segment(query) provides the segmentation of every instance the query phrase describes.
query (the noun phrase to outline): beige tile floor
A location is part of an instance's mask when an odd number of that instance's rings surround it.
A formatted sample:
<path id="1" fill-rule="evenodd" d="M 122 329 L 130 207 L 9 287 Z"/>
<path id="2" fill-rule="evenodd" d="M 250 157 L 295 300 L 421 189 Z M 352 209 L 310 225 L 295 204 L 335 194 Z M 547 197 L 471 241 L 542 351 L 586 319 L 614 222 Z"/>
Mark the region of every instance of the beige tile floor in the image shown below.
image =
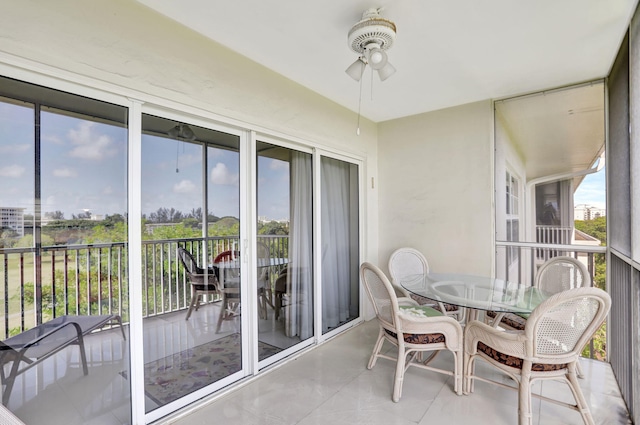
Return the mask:
<path id="1" fill-rule="evenodd" d="M 330 424 L 334 425 L 347 424 L 439 424 L 510 425 L 517 424 L 517 392 L 482 382 L 476 382 L 475 392 L 467 396 L 457 396 L 453 391 L 452 377 L 410 367 L 405 377 L 402 399 L 397 404 L 390 401 L 394 368 L 393 362 L 380 359 L 371 371 L 365 367 L 377 335 L 377 322 L 369 321 L 341 335 L 288 363 L 267 373 L 245 386 L 179 417 L 164 422 L 176 425 L 191 425 L 221 423 L 226 425 L 243 424 Z M 610 366 L 606 363 L 584 359 L 582 365 L 586 378 L 581 381 L 583 391 L 592 411 L 596 424 L 630 424 L 626 408 L 622 400 Z M 582 419 L 576 411 L 534 398 L 534 425 L 583 424 Z M 571 400 L 570 392 L 566 384 L 558 382 L 537 382 L 533 390 L 548 396 Z M 443 353 L 433 361 L 445 367 L 453 361 L 450 353 Z M 500 379 L 498 373 L 478 362 L 476 371 Z"/>
<path id="2" fill-rule="evenodd" d="M 378 332 L 376 320 L 362 324 L 282 365 L 262 374 L 247 384 L 207 403 L 201 403 L 158 422 L 165 424 L 189 425 L 206 424 L 358 424 L 437 424 L 511 425 L 517 423 L 517 392 L 477 381 L 475 393 L 468 396 L 457 396 L 453 391 L 452 377 L 410 367 L 405 377 L 402 400 L 396 404 L 390 400 L 395 363 L 380 358 L 372 371 L 365 368 Z M 90 374 L 84 377 L 79 369 L 77 350 L 65 349 L 42 368 L 36 367 L 21 378 L 22 384 L 12 396 L 10 407 L 28 424 L 115 425 L 129 422 L 128 382 L 120 373 L 128 360 L 127 345 L 118 330 L 99 333 L 87 339 Z M 580 381 L 597 424 L 630 424 L 627 413 L 609 364 L 597 361 L 581 360 L 586 379 Z M 534 399 L 534 425 L 582 424 L 580 415 L 572 410 Z M 154 334 L 157 341 L 173 326 L 177 335 L 199 339 L 199 333 L 186 328 L 207 319 L 208 311 L 201 309 L 192 324 L 176 319 L 157 327 L 145 327 L 145 339 Z M 548 396 L 570 400 L 571 396 L 565 384 L 552 382 L 535 383 L 534 390 Z M 436 357 L 435 364 L 449 368 L 453 357 L 447 352 Z M 478 362 L 477 370 L 499 379 L 499 374 Z M 38 379 L 28 376 L 32 371 Z"/>

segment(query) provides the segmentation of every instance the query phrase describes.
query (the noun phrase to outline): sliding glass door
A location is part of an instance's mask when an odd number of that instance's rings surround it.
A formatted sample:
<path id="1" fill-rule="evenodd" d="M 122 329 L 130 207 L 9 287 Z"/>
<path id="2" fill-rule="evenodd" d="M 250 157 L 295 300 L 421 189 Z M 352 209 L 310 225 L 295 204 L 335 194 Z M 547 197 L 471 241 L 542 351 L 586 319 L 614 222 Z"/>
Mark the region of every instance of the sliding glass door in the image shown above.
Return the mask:
<path id="1" fill-rule="evenodd" d="M 312 155 L 306 153 L 263 142 L 257 142 L 257 247 L 258 347 L 258 360 L 262 361 L 278 353 L 313 337 L 314 333 L 313 272 L 313 190 Z"/>
<path id="2" fill-rule="evenodd" d="M 358 165 L 324 156 L 321 159 L 321 211 L 322 281 L 322 334 L 327 333 L 359 317 L 360 296 L 359 287 L 359 204 Z"/>
<path id="3" fill-rule="evenodd" d="M 144 344 L 144 380 L 146 412 L 154 412 L 150 419 L 159 417 L 208 394 L 242 376 L 242 349 L 240 257 L 239 228 L 240 224 L 239 189 L 240 136 L 170 119 L 144 114 L 142 120 L 142 211 L 143 215 L 142 254 L 142 284 Z"/>
<path id="4" fill-rule="evenodd" d="M 128 195 L 126 170 L 128 143 L 128 111 L 125 107 L 23 82 L 0 77 L 0 246 L 3 325 L 0 332 L 3 404 L 28 424 L 49 424 L 53 421 L 66 424 L 107 423 L 130 423 L 131 399 L 126 370 L 129 364 L 128 328 L 121 325 L 129 321 L 127 257 Z M 80 339 L 77 328 L 85 335 Z"/>

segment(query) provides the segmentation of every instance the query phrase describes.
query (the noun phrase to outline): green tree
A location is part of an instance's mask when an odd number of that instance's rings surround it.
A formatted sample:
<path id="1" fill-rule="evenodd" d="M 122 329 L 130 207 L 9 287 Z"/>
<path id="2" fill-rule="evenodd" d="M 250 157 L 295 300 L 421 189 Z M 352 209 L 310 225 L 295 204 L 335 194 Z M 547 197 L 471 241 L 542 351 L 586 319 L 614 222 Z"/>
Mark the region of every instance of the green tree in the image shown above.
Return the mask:
<path id="1" fill-rule="evenodd" d="M 606 245 L 607 240 L 606 235 L 606 216 L 602 216 L 604 217 L 599 217 L 592 220 L 575 220 L 575 228 L 583 232 L 600 240 L 602 245 Z"/>
<path id="2" fill-rule="evenodd" d="M 24 248 L 34 247 L 33 235 L 26 235 L 19 239 L 15 246 L 17 247 Z M 41 240 L 42 246 L 49 246 L 53 245 L 54 241 L 52 237 L 42 233 Z"/>
<path id="3" fill-rule="evenodd" d="M 89 244 L 94 243 L 106 243 L 123 242 L 127 240 L 127 227 L 125 222 L 117 222 L 112 224 L 103 224 L 96 226 L 90 234 L 86 236 L 84 242 Z"/>
<path id="4" fill-rule="evenodd" d="M 263 224 L 259 224 L 258 229 L 258 234 L 265 235 L 289 235 L 289 230 L 287 223 L 282 223 L 275 221 L 271 221 Z"/>
<path id="5" fill-rule="evenodd" d="M 239 236 L 239 220 L 234 217 L 224 217 L 213 223 L 209 225 L 209 234 L 213 236 Z"/>

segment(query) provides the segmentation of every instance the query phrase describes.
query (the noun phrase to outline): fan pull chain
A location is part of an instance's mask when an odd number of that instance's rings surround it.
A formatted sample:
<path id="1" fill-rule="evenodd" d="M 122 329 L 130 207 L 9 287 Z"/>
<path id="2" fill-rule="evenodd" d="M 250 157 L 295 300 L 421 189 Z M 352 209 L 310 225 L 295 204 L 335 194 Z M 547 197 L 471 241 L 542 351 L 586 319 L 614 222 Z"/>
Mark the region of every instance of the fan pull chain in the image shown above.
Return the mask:
<path id="1" fill-rule="evenodd" d="M 359 137 L 360 133 L 360 121 L 361 111 L 362 91 L 362 78 L 360 79 L 359 94 L 359 99 L 358 112 L 357 125 L 357 129 L 356 133 Z"/>
<path id="2" fill-rule="evenodd" d="M 371 75 L 370 86 L 371 84 L 370 91 L 370 96 L 372 102 L 374 99 L 373 94 L 373 90 L 374 84 L 373 86 L 374 75 L 373 68 L 371 68 Z"/>
<path id="3" fill-rule="evenodd" d="M 178 160 L 179 162 L 179 151 L 180 143 L 178 140 L 176 151 L 176 173 L 179 173 Z"/>

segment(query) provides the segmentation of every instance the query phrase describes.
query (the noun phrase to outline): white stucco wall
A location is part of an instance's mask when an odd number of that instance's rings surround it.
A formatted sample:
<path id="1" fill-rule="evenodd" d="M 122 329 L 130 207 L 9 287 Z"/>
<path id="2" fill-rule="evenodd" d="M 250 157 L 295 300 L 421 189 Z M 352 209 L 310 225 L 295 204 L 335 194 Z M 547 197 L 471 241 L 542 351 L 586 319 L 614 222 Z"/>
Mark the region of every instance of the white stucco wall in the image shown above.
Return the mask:
<path id="1" fill-rule="evenodd" d="M 379 260 L 385 267 L 390 254 L 399 247 L 408 246 L 418 249 L 427 257 L 432 271 L 489 274 L 493 271 L 494 221 L 493 196 L 493 130 L 492 105 L 490 101 L 484 101 L 386 122 L 379 124 L 379 229 Z"/>

